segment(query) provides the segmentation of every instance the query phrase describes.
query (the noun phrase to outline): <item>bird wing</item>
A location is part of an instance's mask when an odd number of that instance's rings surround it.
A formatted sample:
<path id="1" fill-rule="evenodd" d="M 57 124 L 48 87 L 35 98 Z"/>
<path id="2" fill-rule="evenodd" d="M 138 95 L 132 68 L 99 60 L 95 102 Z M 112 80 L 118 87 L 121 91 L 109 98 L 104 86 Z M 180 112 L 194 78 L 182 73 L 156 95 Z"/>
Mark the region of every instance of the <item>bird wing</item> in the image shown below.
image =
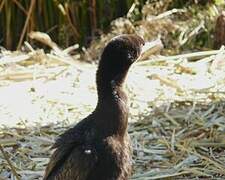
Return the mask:
<path id="1" fill-rule="evenodd" d="M 85 154 L 83 150 L 82 151 L 82 146 L 85 142 L 85 130 L 88 129 L 87 124 L 88 124 L 86 120 L 83 120 L 74 127 L 68 130 L 58 138 L 52 148 L 55 149 L 51 157 L 48 165 L 45 172 L 44 179 L 42 180 L 65 180 L 69 179 L 74 180 L 81 180 L 86 179 L 88 175 L 90 170 L 92 170 L 93 167 L 97 160 L 97 156 L 94 154 Z"/>

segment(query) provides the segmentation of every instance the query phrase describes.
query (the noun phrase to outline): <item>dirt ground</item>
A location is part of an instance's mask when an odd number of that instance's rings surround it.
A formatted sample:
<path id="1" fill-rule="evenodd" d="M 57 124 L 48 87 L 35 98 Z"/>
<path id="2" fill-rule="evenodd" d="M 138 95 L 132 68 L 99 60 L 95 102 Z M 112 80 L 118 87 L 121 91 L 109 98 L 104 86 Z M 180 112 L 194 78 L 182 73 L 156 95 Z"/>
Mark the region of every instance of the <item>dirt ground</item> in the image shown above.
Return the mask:
<path id="1" fill-rule="evenodd" d="M 223 64 L 218 65 L 219 60 L 225 55 L 212 56 L 193 62 L 180 59 L 153 63 L 135 64 L 129 73 L 127 80 L 126 88 L 130 101 L 129 133 L 132 137 L 134 153 L 134 174 L 132 179 L 140 179 L 183 178 L 224 178 L 225 158 L 225 120 L 224 111 L 225 73 Z M 76 62 L 71 65 L 50 63 L 26 65 L 16 64 L 6 66 L 7 71 L 1 71 L 0 80 L 0 117 L 1 121 L 0 142 L 4 152 L 0 156 L 0 175 L 1 179 L 15 178 L 15 171 L 23 179 L 41 179 L 50 154 L 49 149 L 57 136 L 91 112 L 94 108 L 97 100 L 95 81 L 95 73 L 97 66 L 93 64 Z M 13 174 L 9 161 L 13 164 L 15 170 Z"/>

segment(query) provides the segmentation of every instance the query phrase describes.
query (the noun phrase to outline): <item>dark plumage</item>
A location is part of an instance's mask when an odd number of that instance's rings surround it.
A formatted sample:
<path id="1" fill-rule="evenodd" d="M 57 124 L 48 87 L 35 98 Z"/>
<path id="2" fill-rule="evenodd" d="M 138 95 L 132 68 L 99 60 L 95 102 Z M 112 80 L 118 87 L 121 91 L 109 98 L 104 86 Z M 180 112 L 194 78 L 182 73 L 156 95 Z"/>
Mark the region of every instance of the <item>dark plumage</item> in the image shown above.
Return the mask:
<path id="1" fill-rule="evenodd" d="M 87 117 L 81 121 L 75 126 L 67 131 L 59 137 L 53 147 L 55 150 L 46 169 L 45 173 L 44 180 L 127 180 L 131 172 L 131 157 L 132 155 L 129 137 L 127 132 L 128 114 L 127 97 L 123 89 L 123 85 L 129 68 L 137 59 L 140 55 L 142 46 L 145 44 L 142 38 L 136 35 L 120 35 L 111 40 L 104 49 L 101 58 L 97 72 L 96 83 L 97 81 L 98 102 L 95 110 Z"/>

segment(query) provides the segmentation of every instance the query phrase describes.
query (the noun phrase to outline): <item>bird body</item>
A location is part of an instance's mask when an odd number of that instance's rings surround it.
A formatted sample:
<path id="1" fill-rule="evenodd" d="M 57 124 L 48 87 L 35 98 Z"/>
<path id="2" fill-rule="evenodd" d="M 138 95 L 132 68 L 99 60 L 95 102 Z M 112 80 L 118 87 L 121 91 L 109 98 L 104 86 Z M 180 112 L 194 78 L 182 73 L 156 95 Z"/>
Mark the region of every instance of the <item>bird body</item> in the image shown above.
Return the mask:
<path id="1" fill-rule="evenodd" d="M 97 72 L 96 79 L 98 95 L 98 102 L 96 108 L 91 114 L 76 125 L 64 133 L 58 138 L 53 146 L 55 150 L 45 171 L 44 180 L 127 180 L 131 173 L 131 168 L 132 154 L 130 140 L 127 131 L 129 109 L 128 107 L 126 94 L 123 88 L 124 82 L 130 66 L 133 64 L 140 55 L 142 47 L 144 43 L 143 39 L 135 35 L 122 35 L 112 39 L 108 44 L 103 51 Z"/>
<path id="2" fill-rule="evenodd" d="M 106 130 L 110 127 L 115 127 L 114 129 L 118 129 L 123 127 L 116 127 L 120 118 L 116 121 L 117 114 L 122 114 L 122 116 L 128 116 L 127 112 L 125 112 L 128 109 L 124 107 L 124 112 L 120 112 L 117 108 L 111 107 L 106 110 L 103 117 L 102 112 L 97 109 L 85 119 L 80 122 L 74 127 L 68 130 L 63 134 L 60 137 L 52 147 L 57 150 L 52 154 L 51 160 L 47 167 L 44 179 L 49 180 L 98 180 L 112 180 L 116 179 L 125 180 L 130 175 L 131 169 L 131 150 L 129 137 L 127 131 L 122 138 L 119 134 L 114 133 L 112 128 L 111 132 Z M 124 106 L 124 102 L 121 102 L 120 106 Z"/>

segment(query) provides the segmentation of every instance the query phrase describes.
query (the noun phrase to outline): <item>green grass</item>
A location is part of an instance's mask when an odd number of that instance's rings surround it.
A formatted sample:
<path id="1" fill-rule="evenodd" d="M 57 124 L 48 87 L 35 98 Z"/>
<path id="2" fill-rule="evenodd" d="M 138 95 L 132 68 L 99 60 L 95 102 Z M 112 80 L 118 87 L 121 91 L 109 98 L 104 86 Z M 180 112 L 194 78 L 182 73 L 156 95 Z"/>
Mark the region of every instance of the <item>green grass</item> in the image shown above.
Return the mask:
<path id="1" fill-rule="evenodd" d="M 34 0 L 35 4 L 31 14 L 27 16 L 32 0 L 29 1 L 25 0 L 0 0 L 0 45 L 5 47 L 8 49 L 13 49 L 20 48 L 17 43 L 20 41 L 29 40 L 27 35 L 31 30 L 45 32 L 49 34 L 54 41 L 64 47 L 74 43 L 78 43 L 85 46 L 92 39 L 97 35 L 108 28 L 111 21 L 117 17 L 125 15 L 135 0 L 109 0 L 105 1 L 95 0 Z M 27 27 L 24 27 L 26 18 L 29 18 Z M 21 37 L 23 29 L 25 30 L 25 36 Z M 145 2 L 141 0 L 142 4 Z"/>

